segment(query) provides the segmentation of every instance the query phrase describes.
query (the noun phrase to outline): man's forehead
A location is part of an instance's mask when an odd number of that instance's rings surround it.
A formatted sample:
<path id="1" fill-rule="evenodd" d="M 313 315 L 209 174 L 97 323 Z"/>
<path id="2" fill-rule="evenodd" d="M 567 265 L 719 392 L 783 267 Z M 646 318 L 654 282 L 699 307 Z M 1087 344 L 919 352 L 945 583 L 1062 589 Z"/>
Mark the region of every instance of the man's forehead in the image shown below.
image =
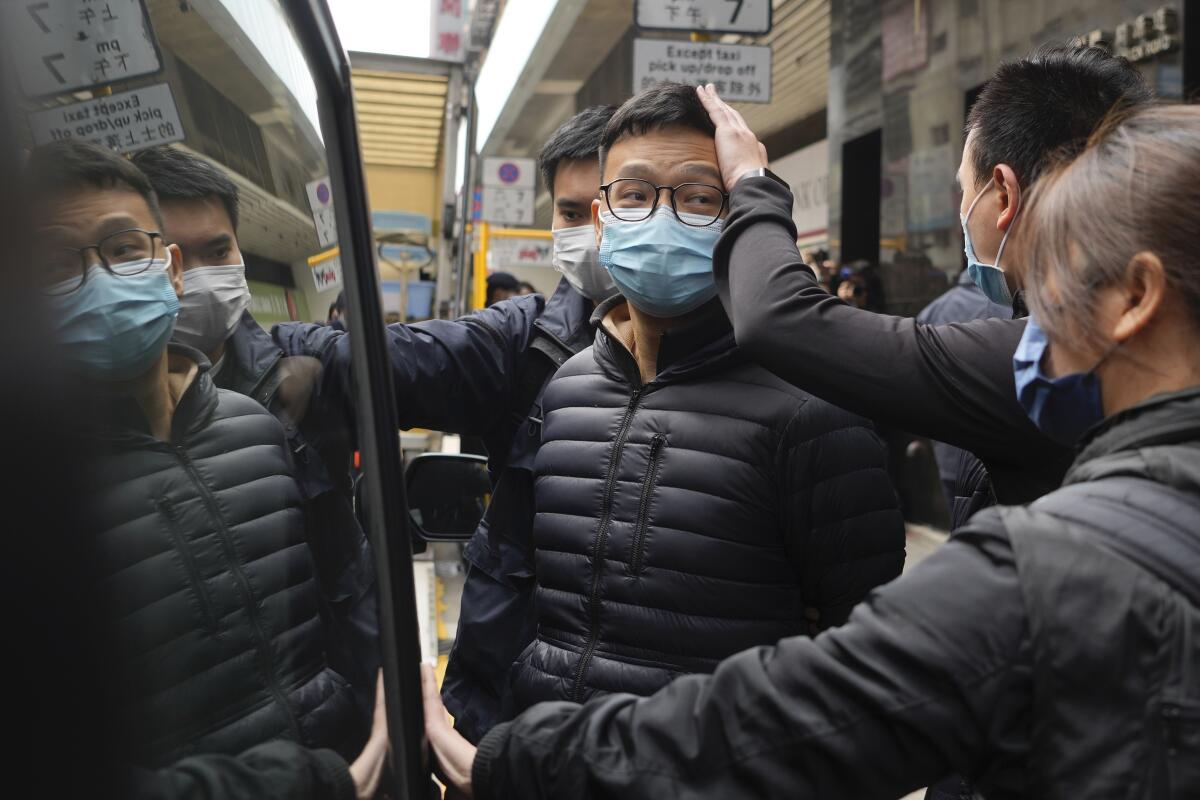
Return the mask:
<path id="1" fill-rule="evenodd" d="M 72 231 L 84 236 L 122 228 L 137 227 L 155 231 L 158 227 L 147 200 L 136 191 L 120 188 L 81 187 L 77 189 L 59 192 L 47 201 L 39 213 L 40 230 L 61 232 Z"/>
<path id="2" fill-rule="evenodd" d="M 179 228 L 185 226 L 192 228 L 198 227 L 208 229 L 218 228 L 224 230 L 232 231 L 232 222 L 222 201 L 215 194 L 199 198 L 176 198 L 160 199 L 160 207 L 164 217 L 164 222 L 168 228 Z"/>
<path id="3" fill-rule="evenodd" d="M 555 202 L 566 201 L 589 200 L 599 192 L 599 167 L 598 156 L 587 159 L 565 159 L 558 164 L 555 170 L 554 187 Z"/>
<path id="4" fill-rule="evenodd" d="M 700 180 L 721 183 L 714 138 L 684 126 L 667 126 L 636 135 L 627 135 L 616 142 L 607 153 L 605 180 L 612 180 L 619 177 L 635 177 L 652 179 L 655 175 L 665 179 L 676 176 L 686 180 Z"/>

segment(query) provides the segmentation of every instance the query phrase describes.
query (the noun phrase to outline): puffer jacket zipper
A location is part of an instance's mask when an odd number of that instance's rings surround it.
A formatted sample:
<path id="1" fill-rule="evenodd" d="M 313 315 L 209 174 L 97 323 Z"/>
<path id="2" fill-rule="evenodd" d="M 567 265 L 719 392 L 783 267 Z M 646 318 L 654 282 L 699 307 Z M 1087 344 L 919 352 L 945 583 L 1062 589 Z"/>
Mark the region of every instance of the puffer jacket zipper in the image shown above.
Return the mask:
<path id="1" fill-rule="evenodd" d="M 589 622 L 589 635 L 574 678 L 571 699 L 578 703 L 582 699 L 585 675 L 598 643 L 599 609 L 599 594 L 603 563 L 602 556 L 611 523 L 619 460 L 631 427 L 633 417 L 645 391 L 642 386 L 631 397 L 623 416 L 614 442 L 607 469 L 600 521 L 591 551 L 592 577 L 588 606 Z"/>
<path id="2" fill-rule="evenodd" d="M 644 557 L 644 542 L 648 527 L 649 506 L 662 456 L 662 452 L 666 442 L 666 436 L 657 433 L 652 440 L 649 455 L 647 470 L 642 489 L 633 535 L 631 563 L 631 574 L 637 576 L 642 572 Z"/>
<path id="3" fill-rule="evenodd" d="M 218 622 L 207 586 L 192 552 L 182 532 L 174 504 L 164 496 L 157 501 L 156 506 L 167 522 L 168 531 L 182 560 L 191 581 L 209 631 L 214 634 L 218 631 Z"/>
<path id="4" fill-rule="evenodd" d="M 230 569 L 241 591 L 246 610 L 257 640 L 260 662 L 268 688 L 280 708 L 284 710 L 290 728 L 297 742 L 304 742 L 299 722 L 279 682 L 271 642 L 265 633 L 259 614 L 259 608 L 234 548 L 231 534 L 217 505 L 215 498 L 196 468 L 183 446 L 174 446 L 174 451 L 198 490 L 212 517 L 217 523 L 218 534 Z"/>

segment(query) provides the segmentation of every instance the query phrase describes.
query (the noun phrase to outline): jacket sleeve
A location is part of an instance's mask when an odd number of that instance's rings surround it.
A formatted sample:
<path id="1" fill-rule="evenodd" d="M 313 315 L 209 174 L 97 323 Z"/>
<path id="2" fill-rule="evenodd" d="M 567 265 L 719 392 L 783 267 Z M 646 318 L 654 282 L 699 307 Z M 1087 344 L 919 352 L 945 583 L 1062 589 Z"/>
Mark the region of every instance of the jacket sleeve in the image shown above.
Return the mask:
<path id="1" fill-rule="evenodd" d="M 735 655 L 721 664 L 714 674 L 684 676 L 649 698 L 612 694 L 581 707 L 566 703 L 544 703 L 492 731 L 481 741 L 472 772 L 476 798 L 721 798 L 898 797 L 955 771 L 985 780 L 993 789 L 1022 789 L 1021 757 L 1028 752 L 1031 660 L 1026 621 L 1010 545 L 1006 537 L 968 528 L 904 577 L 879 590 L 855 610 L 848 624 L 814 638 L 797 637 Z"/>
<path id="2" fill-rule="evenodd" d="M 721 301 L 731 319 L 739 347 L 778 376 L 837 405 L 881 423 L 967 449 L 983 459 L 1022 464 L 1033 452 L 1050 446 L 1016 403 L 1011 358 L 1024 329 L 1024 320 L 989 319 L 960 324 L 920 325 L 910 318 L 884 315 L 855 308 L 824 292 L 796 250 L 791 193 L 769 177 L 748 177 L 738 182 L 731 194 L 730 211 L 714 254 L 714 265 Z"/>
<path id="3" fill-rule="evenodd" d="M 512 298 L 453 321 L 433 320 L 412 324 L 394 324 L 387 327 L 387 348 L 397 405 L 397 427 L 423 427 L 462 434 L 485 434 L 508 414 L 509 400 L 517 380 L 517 367 L 531 337 L 533 325 L 545 306 L 540 294 Z M 327 326 L 303 323 L 284 323 L 272 331 L 277 343 L 287 354 L 319 357 L 324 368 L 320 391 L 328 400 L 340 402 L 353 415 L 354 379 L 351 360 L 351 336 Z"/>
<path id="4" fill-rule="evenodd" d="M 276 740 L 255 747 L 236 756 L 204 755 L 188 757 L 159 770 L 138 770 L 129 776 L 130 790 L 128 795 L 140 800 L 258 800 L 263 797 L 296 800 L 355 800 L 356 790 L 346 762 L 332 750 L 310 750 L 292 742 Z"/>
<path id="5" fill-rule="evenodd" d="M 782 438 L 781 493 L 788 550 L 800 575 L 810 633 L 844 624 L 850 612 L 871 590 L 900 576 L 905 556 L 905 529 L 896 494 L 888 474 L 886 449 L 866 420 L 812 397 L 802 404 Z"/>

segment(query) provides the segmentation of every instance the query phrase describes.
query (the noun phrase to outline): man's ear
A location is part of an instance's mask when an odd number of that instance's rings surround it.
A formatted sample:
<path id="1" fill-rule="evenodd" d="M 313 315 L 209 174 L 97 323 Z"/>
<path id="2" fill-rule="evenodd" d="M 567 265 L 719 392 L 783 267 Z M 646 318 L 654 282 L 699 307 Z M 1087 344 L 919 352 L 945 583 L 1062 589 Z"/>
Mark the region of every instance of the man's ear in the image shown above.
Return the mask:
<path id="1" fill-rule="evenodd" d="M 1012 224 L 1020 210 L 1021 198 L 1021 188 L 1015 172 L 1006 164 L 999 164 L 994 168 L 993 179 L 998 191 L 999 214 L 997 218 L 997 230 L 1006 231 Z"/>
<path id="2" fill-rule="evenodd" d="M 1115 321 L 1112 335 L 1115 342 L 1125 341 L 1149 325 L 1165 301 L 1168 289 L 1164 266 L 1157 255 L 1147 250 L 1134 255 L 1129 262 L 1121 288 L 1127 299 L 1128 306 Z"/>
<path id="3" fill-rule="evenodd" d="M 591 205 L 591 216 L 595 234 L 596 247 L 599 247 L 601 243 L 603 225 L 600 220 L 601 201 L 598 199 L 593 199 Z"/>
<path id="4" fill-rule="evenodd" d="M 181 248 L 176 244 L 169 244 L 166 248 L 170 257 L 170 263 L 168 266 L 168 276 L 178 298 L 182 299 L 184 292 L 183 269 L 182 267 L 183 259 Z"/>

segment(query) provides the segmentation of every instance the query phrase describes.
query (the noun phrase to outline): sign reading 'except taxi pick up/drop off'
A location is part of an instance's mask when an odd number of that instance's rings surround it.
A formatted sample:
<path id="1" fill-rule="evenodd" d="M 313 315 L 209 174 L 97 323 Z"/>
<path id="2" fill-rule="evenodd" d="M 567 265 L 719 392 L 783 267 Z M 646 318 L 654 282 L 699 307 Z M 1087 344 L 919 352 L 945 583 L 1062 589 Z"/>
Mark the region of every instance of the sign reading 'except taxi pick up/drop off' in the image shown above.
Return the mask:
<path id="1" fill-rule="evenodd" d="M 697 85 L 713 83 L 721 97 L 731 102 L 769 103 L 771 99 L 771 50 L 770 46 L 736 45 L 702 42 L 636 39 L 634 45 L 633 92 L 638 92 L 664 82 L 673 82 Z"/>
<path id="2" fill-rule="evenodd" d="M 161 83 L 29 114 L 29 124 L 35 143 L 42 144 L 65 139 L 74 139 L 99 145 L 121 152 L 132 152 L 142 148 L 185 140 L 184 130 L 168 83 Z"/>

